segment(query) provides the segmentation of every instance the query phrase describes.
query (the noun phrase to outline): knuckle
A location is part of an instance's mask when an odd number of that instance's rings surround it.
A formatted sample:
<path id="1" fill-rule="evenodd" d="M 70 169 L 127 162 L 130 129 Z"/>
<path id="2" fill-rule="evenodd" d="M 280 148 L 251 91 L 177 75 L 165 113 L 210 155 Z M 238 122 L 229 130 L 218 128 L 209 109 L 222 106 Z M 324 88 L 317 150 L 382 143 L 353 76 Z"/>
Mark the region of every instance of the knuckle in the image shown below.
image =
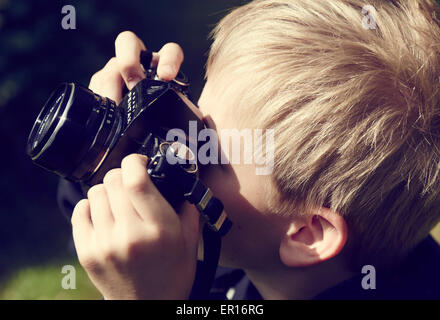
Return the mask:
<path id="1" fill-rule="evenodd" d="M 91 272 L 97 272 L 99 269 L 100 271 L 100 264 L 98 260 L 95 256 L 89 253 L 80 253 L 82 254 L 78 254 L 78 260 L 81 266 L 85 269 Z"/>
<path id="2" fill-rule="evenodd" d="M 129 80 L 134 79 L 139 79 L 143 76 L 138 72 L 138 61 L 133 61 L 124 60 L 120 61 L 118 66 L 119 70 L 119 72 L 124 78 L 125 79 Z"/>
<path id="3" fill-rule="evenodd" d="M 108 263 L 106 262 L 116 263 L 118 260 L 119 262 L 119 255 L 117 250 L 114 249 L 116 248 L 108 247 L 110 248 L 103 249 L 101 254 L 103 263 Z"/>
<path id="4" fill-rule="evenodd" d="M 146 237 L 148 238 L 149 242 L 157 243 L 158 242 L 162 239 L 163 239 L 163 235 L 164 233 L 161 228 L 160 228 L 157 226 L 153 226 L 151 225 L 148 229 L 146 233 Z"/>
<path id="5" fill-rule="evenodd" d="M 93 74 L 90 79 L 89 83 L 89 87 L 93 90 L 99 90 L 99 89 L 105 82 L 112 81 L 118 81 L 119 79 L 119 73 L 118 68 L 117 61 L 116 57 L 112 57 L 103 68 Z"/>
<path id="6" fill-rule="evenodd" d="M 117 66 L 118 61 L 116 57 L 111 57 L 100 71 L 102 73 L 106 76 L 109 73 L 118 69 Z"/>
<path id="7" fill-rule="evenodd" d="M 134 71 L 135 66 L 134 65 L 131 61 L 124 60 L 120 60 L 118 65 L 119 71 L 121 74 L 130 76 Z"/>
<path id="8" fill-rule="evenodd" d="M 100 195 L 104 192 L 105 192 L 105 189 L 103 184 L 98 184 L 93 186 L 88 190 L 87 195 L 87 196 L 90 200 L 91 196 L 92 198 L 96 197 Z"/>
<path id="9" fill-rule="evenodd" d="M 157 248 L 160 243 L 162 237 L 162 233 L 159 227 L 155 226 L 150 226 L 146 229 L 143 229 L 142 232 L 136 231 L 132 231 L 125 233 L 123 240 L 118 243 L 120 252 L 127 260 L 134 261 L 140 257 L 146 255 L 147 253 L 150 254 Z"/>
<path id="10" fill-rule="evenodd" d="M 144 236 L 147 242 L 156 247 L 161 247 L 165 248 L 169 247 L 172 242 L 173 237 L 172 236 L 167 230 L 168 229 L 158 226 L 150 226 Z"/>
<path id="11" fill-rule="evenodd" d="M 111 185 L 116 183 L 120 183 L 122 180 L 122 173 L 120 168 L 116 168 L 108 171 L 105 175 L 103 179 L 103 184 L 106 185 Z"/>
<path id="12" fill-rule="evenodd" d="M 118 62 L 116 57 L 113 57 L 108 61 L 107 66 L 113 68 L 113 67 L 117 66 L 117 62 Z"/>
<path id="13" fill-rule="evenodd" d="M 95 86 L 99 84 L 101 80 L 102 73 L 101 70 L 96 72 L 91 76 L 89 84 L 89 86 Z"/>
<path id="14" fill-rule="evenodd" d="M 142 251 L 142 246 L 143 248 L 142 242 L 138 239 L 130 239 L 124 244 L 123 251 L 125 256 L 130 260 L 135 259 L 139 256 Z"/>
<path id="15" fill-rule="evenodd" d="M 149 228 L 144 237 L 144 242 L 149 250 L 153 250 L 157 252 L 171 251 L 181 247 L 182 243 L 177 241 L 176 234 L 171 232 L 166 228 L 157 226 L 155 227 Z"/>
<path id="16" fill-rule="evenodd" d="M 166 231 L 158 227 L 151 227 L 140 234 L 133 233 L 127 236 L 124 241 L 119 242 L 119 251 L 123 260 L 129 262 L 135 262 L 148 255 L 163 254 L 163 252 L 172 248 L 175 244 L 172 239 Z"/>
<path id="17" fill-rule="evenodd" d="M 89 205 L 87 199 L 81 199 L 76 205 L 73 211 L 71 218 L 71 224 L 74 225 L 76 224 L 85 211 L 86 210 L 88 210 Z"/>
<path id="18" fill-rule="evenodd" d="M 137 260 L 144 255 L 149 251 L 150 243 L 149 243 L 142 237 L 131 236 L 126 242 L 125 242 L 123 250 L 125 258 L 130 261 L 135 261 Z"/>
<path id="19" fill-rule="evenodd" d="M 146 192 L 148 188 L 147 183 L 145 176 L 141 175 L 130 175 L 130 177 L 126 178 L 124 181 L 124 186 L 127 190 L 128 191 L 132 193 L 142 193 Z"/>
<path id="20" fill-rule="evenodd" d="M 112 57 L 107 63 L 102 70 L 103 75 L 100 77 L 103 79 L 105 79 L 105 81 L 113 80 L 117 77 L 115 76 L 119 76 L 119 63 L 116 57 Z"/>
<path id="21" fill-rule="evenodd" d="M 106 79 L 108 83 L 117 83 L 121 82 L 121 80 L 120 76 L 119 71 L 111 70 L 113 71 L 109 71 L 106 76 Z"/>

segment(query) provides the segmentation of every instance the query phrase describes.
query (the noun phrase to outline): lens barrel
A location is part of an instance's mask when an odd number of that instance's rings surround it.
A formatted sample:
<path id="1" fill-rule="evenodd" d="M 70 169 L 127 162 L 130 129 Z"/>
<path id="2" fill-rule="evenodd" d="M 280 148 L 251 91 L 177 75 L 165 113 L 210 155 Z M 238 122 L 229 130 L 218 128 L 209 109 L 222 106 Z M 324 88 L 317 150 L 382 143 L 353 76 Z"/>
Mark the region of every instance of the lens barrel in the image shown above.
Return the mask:
<path id="1" fill-rule="evenodd" d="M 104 158 L 118 130 L 120 117 L 116 111 L 116 104 L 111 100 L 100 96 L 85 88 L 74 83 L 63 83 L 54 91 L 41 111 L 29 135 L 27 146 L 27 153 L 35 163 L 68 179 L 76 181 L 83 181 L 92 175 Z"/>

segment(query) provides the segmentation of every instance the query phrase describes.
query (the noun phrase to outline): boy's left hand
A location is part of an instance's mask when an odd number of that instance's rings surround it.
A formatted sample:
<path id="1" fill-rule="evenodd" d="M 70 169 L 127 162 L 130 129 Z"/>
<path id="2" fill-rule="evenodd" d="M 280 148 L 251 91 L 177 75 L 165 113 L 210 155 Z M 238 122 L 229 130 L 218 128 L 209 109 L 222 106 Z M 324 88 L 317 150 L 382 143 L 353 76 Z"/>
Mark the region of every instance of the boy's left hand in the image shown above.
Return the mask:
<path id="1" fill-rule="evenodd" d="M 93 186 L 88 192 L 88 199 L 81 200 L 76 206 L 72 216 L 73 234 L 79 260 L 94 284 L 106 299 L 187 299 L 194 280 L 197 255 L 199 217 L 196 210 L 184 210 L 178 215 L 153 184 L 146 170 L 147 158 L 136 153 L 123 158 L 120 168 L 109 171 L 101 184 Z"/>

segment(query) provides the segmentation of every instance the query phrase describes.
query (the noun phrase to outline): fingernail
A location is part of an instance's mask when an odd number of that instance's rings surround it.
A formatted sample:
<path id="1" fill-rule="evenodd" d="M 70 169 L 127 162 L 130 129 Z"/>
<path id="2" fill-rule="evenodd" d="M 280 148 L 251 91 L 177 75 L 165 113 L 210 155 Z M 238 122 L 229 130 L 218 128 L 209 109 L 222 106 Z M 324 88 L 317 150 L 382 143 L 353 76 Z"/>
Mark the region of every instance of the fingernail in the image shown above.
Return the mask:
<path id="1" fill-rule="evenodd" d="M 176 72 L 176 71 L 174 67 L 175 66 L 169 65 L 165 65 L 161 67 L 161 73 L 168 76 L 174 76 Z"/>

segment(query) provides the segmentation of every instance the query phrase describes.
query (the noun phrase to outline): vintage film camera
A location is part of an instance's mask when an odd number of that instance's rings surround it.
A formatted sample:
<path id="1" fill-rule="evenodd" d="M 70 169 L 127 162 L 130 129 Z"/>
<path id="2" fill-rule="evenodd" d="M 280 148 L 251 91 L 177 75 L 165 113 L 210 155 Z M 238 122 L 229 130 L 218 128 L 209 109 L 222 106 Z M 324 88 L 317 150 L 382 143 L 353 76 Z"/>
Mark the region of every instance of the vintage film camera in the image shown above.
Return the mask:
<path id="1" fill-rule="evenodd" d="M 122 159 L 128 154 L 139 153 L 146 155 L 149 159 L 147 170 L 153 182 L 171 205 L 176 209 L 186 200 L 195 205 L 211 228 L 222 236 L 230 229 L 231 223 L 223 210 L 223 205 L 198 178 L 199 165 L 194 154 L 197 150 L 197 141 L 192 141 L 188 130 L 190 121 L 196 124 L 197 132 L 205 128 L 200 112 L 188 95 L 189 82 L 181 72 L 174 81 L 166 82 L 158 79 L 150 65 L 152 53 L 143 51 L 140 58 L 146 71 L 146 77 L 124 96 L 118 107 L 113 100 L 102 97 L 75 83 L 62 83 L 52 94 L 38 116 L 30 133 L 27 144 L 27 153 L 36 164 L 69 180 L 91 186 L 101 182 L 106 172 L 113 168 L 119 167 Z M 166 140 L 168 130 L 177 128 L 185 132 L 184 143 Z"/>

